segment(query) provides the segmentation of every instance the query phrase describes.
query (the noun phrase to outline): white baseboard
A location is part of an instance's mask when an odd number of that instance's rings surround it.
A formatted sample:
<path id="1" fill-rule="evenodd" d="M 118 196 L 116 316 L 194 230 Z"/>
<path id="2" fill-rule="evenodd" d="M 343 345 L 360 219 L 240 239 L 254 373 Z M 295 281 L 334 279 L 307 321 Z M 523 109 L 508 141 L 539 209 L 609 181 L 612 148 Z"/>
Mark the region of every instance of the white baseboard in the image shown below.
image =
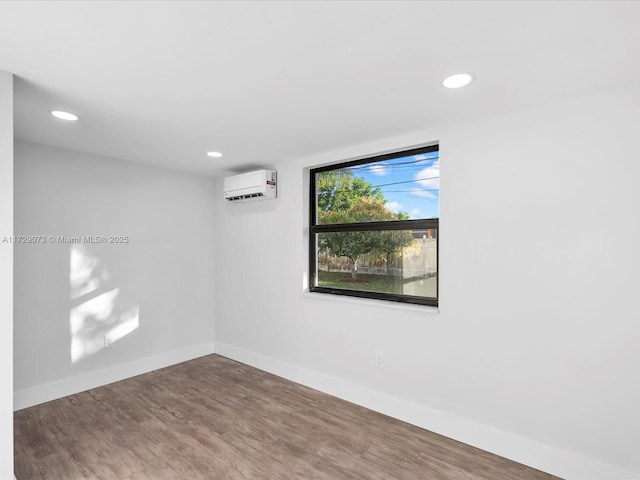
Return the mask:
<path id="1" fill-rule="evenodd" d="M 369 389 L 365 387 L 227 344 L 216 341 L 214 351 L 218 354 L 362 406 L 425 429 L 568 480 L 639 480 L 640 476 L 619 469 L 614 467 L 516 435 L 495 429 L 468 419 L 441 412 Z"/>
<path id="2" fill-rule="evenodd" d="M 214 344 L 210 342 L 180 349 L 95 371 L 26 389 L 14 392 L 14 411 L 18 410 L 101 386 L 172 365 L 214 353 Z"/>

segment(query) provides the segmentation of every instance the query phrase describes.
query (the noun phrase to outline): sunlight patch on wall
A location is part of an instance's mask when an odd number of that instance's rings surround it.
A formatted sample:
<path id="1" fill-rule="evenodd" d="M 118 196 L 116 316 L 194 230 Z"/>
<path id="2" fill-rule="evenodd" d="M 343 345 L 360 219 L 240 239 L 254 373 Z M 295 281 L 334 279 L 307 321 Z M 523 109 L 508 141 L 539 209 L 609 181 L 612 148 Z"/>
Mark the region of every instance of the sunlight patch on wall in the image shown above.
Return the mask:
<path id="1" fill-rule="evenodd" d="M 72 245 L 70 255 L 70 286 L 71 300 L 92 292 L 99 288 L 106 282 L 110 280 L 110 276 L 106 267 L 100 259 L 96 256 L 91 254 L 84 245 Z"/>
<path id="2" fill-rule="evenodd" d="M 135 330 L 139 327 L 139 305 L 128 305 L 122 301 L 120 288 L 113 288 L 109 285 L 111 278 L 104 263 L 83 245 L 72 245 L 70 253 L 70 286 L 72 303 L 70 310 L 69 320 L 71 339 L 70 353 L 72 365 L 82 359 L 92 355 L 120 340 Z"/>

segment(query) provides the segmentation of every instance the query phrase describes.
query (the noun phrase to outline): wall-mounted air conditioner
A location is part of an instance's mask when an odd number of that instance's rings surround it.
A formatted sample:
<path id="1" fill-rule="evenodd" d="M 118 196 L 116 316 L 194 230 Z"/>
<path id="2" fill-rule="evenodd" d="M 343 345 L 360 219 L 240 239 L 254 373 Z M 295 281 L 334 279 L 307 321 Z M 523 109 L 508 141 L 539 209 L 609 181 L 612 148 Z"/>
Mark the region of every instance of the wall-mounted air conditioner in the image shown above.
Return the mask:
<path id="1" fill-rule="evenodd" d="M 263 169 L 232 176 L 224 179 L 224 196 L 226 200 L 234 202 L 243 202 L 264 199 L 271 199 L 276 198 L 277 189 L 276 184 L 277 175 L 275 170 L 271 170 Z"/>

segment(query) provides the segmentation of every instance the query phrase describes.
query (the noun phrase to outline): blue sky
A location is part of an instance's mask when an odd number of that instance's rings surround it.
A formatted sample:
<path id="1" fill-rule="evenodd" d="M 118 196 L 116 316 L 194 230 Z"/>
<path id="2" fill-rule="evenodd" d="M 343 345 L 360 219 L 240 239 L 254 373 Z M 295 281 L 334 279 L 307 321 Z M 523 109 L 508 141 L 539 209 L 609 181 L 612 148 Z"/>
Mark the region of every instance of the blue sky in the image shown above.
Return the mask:
<path id="1" fill-rule="evenodd" d="M 387 200 L 387 208 L 395 212 L 403 211 L 409 213 L 411 219 L 424 218 L 439 218 L 439 151 L 409 156 L 380 162 L 351 167 L 353 174 L 362 177 L 375 186 L 379 186 Z"/>

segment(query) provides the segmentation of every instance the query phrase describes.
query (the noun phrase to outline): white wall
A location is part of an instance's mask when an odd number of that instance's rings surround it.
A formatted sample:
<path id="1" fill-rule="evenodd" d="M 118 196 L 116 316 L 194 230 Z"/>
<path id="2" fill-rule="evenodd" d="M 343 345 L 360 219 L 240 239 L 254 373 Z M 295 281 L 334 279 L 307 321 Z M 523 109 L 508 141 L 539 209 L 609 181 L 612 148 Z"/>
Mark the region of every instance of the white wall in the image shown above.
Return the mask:
<path id="1" fill-rule="evenodd" d="M 13 251 L 12 244 L 0 243 L 0 479 L 8 479 L 13 478 L 13 343 Z M 0 70 L 0 242 L 6 237 L 10 237 L 13 233 L 13 75 Z"/>
<path id="2" fill-rule="evenodd" d="M 583 97 L 468 124 L 453 125 L 278 164 L 279 198 L 272 202 L 230 206 L 216 198 L 219 230 L 217 249 L 216 351 L 570 479 L 640 478 L 640 417 L 637 410 L 640 403 L 640 328 L 636 299 L 640 286 L 638 245 L 640 192 L 637 136 L 640 123 L 640 87 Z M 440 311 L 302 293 L 306 271 L 307 167 L 434 141 L 441 141 Z M 385 370 L 374 369 L 374 351 L 385 352 Z"/>
<path id="3" fill-rule="evenodd" d="M 15 234 L 48 236 L 119 235 L 130 237 L 127 244 L 82 244 L 48 243 L 35 245 L 21 244 L 15 247 L 15 407 L 20 408 L 212 352 L 214 303 L 213 251 L 215 228 L 213 214 L 215 187 L 213 179 L 144 166 L 96 156 L 16 141 L 15 160 Z M 138 310 L 139 327 L 109 349 L 103 349 L 103 336 L 112 326 L 133 317 Z M 71 356 L 74 316 L 79 311 L 87 313 L 79 339 L 86 355 Z M 84 292 L 74 292 L 74 272 L 79 275 L 90 273 Z M 72 255 L 95 263 L 93 271 L 71 266 Z M 101 304 L 117 287 L 118 295 L 112 303 Z"/>

